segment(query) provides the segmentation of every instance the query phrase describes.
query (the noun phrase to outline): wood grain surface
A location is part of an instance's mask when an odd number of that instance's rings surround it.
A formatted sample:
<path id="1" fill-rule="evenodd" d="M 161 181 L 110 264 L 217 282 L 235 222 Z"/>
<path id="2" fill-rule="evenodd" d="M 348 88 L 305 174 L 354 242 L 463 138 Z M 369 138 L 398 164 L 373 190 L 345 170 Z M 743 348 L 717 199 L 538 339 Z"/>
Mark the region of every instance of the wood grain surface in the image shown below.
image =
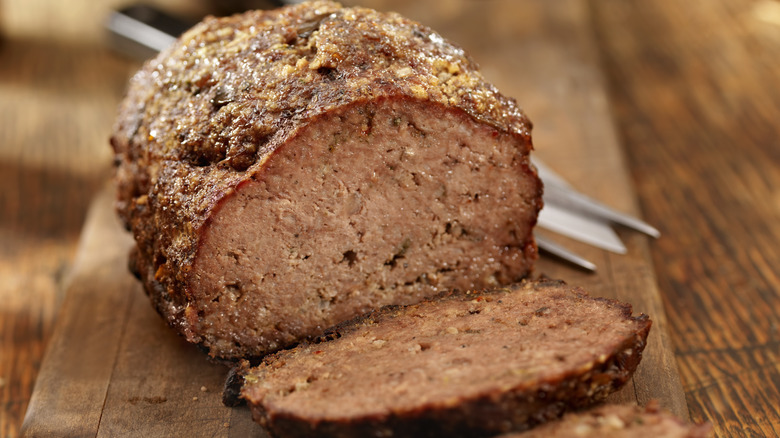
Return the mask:
<path id="1" fill-rule="evenodd" d="M 692 418 L 712 421 L 719 436 L 776 436 L 780 434 L 780 128 L 780 1 L 738 1 L 648 2 L 632 1 L 593 2 L 593 16 L 625 148 L 647 220 L 658 225 L 665 237 L 654 244 L 652 253 L 659 284 L 663 292 Z"/>
<path id="2" fill-rule="evenodd" d="M 565 240 L 567 245 L 594 258 L 603 269 L 596 277 L 571 270 L 565 278 L 608 295 L 649 287 L 662 295 L 670 336 L 653 344 L 674 349 L 692 419 L 712 421 L 716 436 L 777 436 L 780 432 L 777 404 L 780 399 L 780 276 L 780 86 L 780 4 L 775 0 L 654 1 L 623 0 L 542 2 L 538 1 L 408 1 L 390 6 L 431 25 L 469 49 L 500 89 L 517 98 L 535 122 L 534 136 L 538 154 L 561 170 L 584 191 L 629 211 L 639 211 L 664 234 L 660 240 L 648 242 L 641 236 L 622 232 L 631 250 L 627 258 L 608 255 Z M 3 0 L 0 4 L 0 269 L 0 436 L 17 436 L 63 300 L 63 283 L 78 284 L 77 242 L 88 205 L 110 172 L 107 142 L 114 110 L 127 78 L 138 65 L 105 49 L 102 22 L 116 2 Z M 153 1 L 186 14 L 202 13 L 208 2 Z M 123 405 L 141 411 L 161 400 L 153 395 Z M 232 411 L 228 431 L 241 431 L 241 410 Z M 122 400 L 131 385 L 118 385 L 108 400 Z M 198 401 L 214 396 L 213 388 L 196 386 Z M 561 269 L 558 263 L 543 259 L 540 269 Z M 655 388 L 632 388 L 638 399 Z M 654 307 L 638 302 L 637 309 L 656 314 Z M 600 288 L 600 275 L 610 276 L 610 286 Z M 141 299 L 124 303 L 131 309 L 145 304 Z M 103 319 L 110 328 L 111 319 L 101 314 L 85 320 Z M 602 175 L 617 168 L 617 175 Z"/>
<path id="3" fill-rule="evenodd" d="M 111 211 L 110 193 L 104 193 L 98 200 L 86 225 L 66 299 L 26 415 L 23 431 L 29 436 L 74 435 L 110 435 L 167 436 L 195 432 L 218 436 L 257 434 L 261 430 L 250 422 L 246 411 L 225 409 L 220 403 L 219 389 L 227 370 L 208 363 L 205 357 L 166 328 L 125 268 L 128 246 Z M 572 176 L 572 183 L 622 210 L 636 213 L 636 201 L 609 113 L 605 89 L 585 4 L 576 0 L 558 3 L 565 9 L 551 9 L 540 1 L 521 4 L 510 0 L 449 2 L 449 20 L 425 17 L 418 1 L 395 1 L 391 6 L 436 28 L 446 36 L 461 43 L 486 67 L 486 74 L 504 92 L 519 98 L 528 112 L 547 114 L 537 124 L 536 144 L 540 155 L 561 173 Z M 661 298 L 654 281 L 645 237 L 625 234 L 630 253 L 619 257 L 582 245 L 566 242 L 602 266 L 598 276 L 588 275 L 553 260 L 542 260 L 538 273 L 586 286 L 593 295 L 616 298 L 634 304 L 636 311 L 649 314 L 655 323 L 640 367 L 631 383 L 612 400 L 644 404 L 653 399 L 683 418 L 688 417 L 687 406 L 668 337 Z M 490 26 L 493 19 L 504 12 L 513 18 L 499 25 Z M 593 173 L 581 173 L 583 162 Z M 389 5 L 376 3 L 381 10 Z"/>

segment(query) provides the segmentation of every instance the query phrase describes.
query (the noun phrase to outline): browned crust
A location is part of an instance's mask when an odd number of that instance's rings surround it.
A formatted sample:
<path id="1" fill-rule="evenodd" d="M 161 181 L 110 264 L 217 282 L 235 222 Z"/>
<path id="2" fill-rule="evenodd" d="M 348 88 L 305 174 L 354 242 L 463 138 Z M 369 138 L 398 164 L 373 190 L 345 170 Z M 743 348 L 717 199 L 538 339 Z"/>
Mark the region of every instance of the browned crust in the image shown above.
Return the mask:
<path id="1" fill-rule="evenodd" d="M 117 209 L 127 228 L 132 230 L 137 244 L 131 263 L 158 311 L 193 343 L 202 341 L 184 314 L 190 296 L 187 281 L 204 227 L 222 199 L 234 192 L 239 185 L 261 171 L 274 150 L 285 143 L 303 126 L 332 110 L 384 98 L 416 99 L 461 111 L 499 131 L 516 137 L 523 154 L 531 150 L 530 122 L 512 99 L 503 96 L 481 76 L 475 63 L 460 48 L 450 44 L 427 27 L 399 16 L 360 8 L 344 8 L 333 2 L 320 1 L 273 11 L 254 11 L 226 18 L 209 18 L 189 31 L 134 76 L 121 106 L 111 141 L 115 154 L 118 194 Z"/>
<path id="2" fill-rule="evenodd" d="M 443 406 L 432 403 L 420 405 L 414 409 L 399 411 L 387 415 L 338 420 L 310 421 L 288 412 L 267 411 L 262 404 L 250 403 L 254 420 L 263 425 L 273 437 L 364 437 L 368 436 L 467 437 L 492 436 L 501 432 L 526 430 L 534 426 L 560 417 L 564 412 L 580 409 L 605 400 L 607 396 L 620 388 L 630 379 L 640 362 L 652 323 L 646 314 L 632 316 L 631 305 L 605 298 L 592 298 L 581 288 L 569 288 L 563 281 L 545 280 L 540 282 L 525 282 L 508 288 L 514 290 L 522 288 L 567 288 L 569 292 L 584 298 L 600 301 L 611 307 L 618 308 L 624 318 L 636 322 L 637 328 L 633 335 L 614 348 L 604 361 L 596 361 L 585 371 L 571 371 L 553 378 L 531 382 L 503 391 L 493 391 L 470 399 L 464 398 L 457 406 Z M 389 306 L 337 326 L 318 341 L 324 342 L 339 337 L 368 323 L 376 323 L 396 312 L 399 306 Z M 473 299 L 473 292 L 460 293 L 446 293 L 434 299 Z M 285 351 L 265 357 L 264 363 L 271 365 L 278 361 L 284 361 Z M 488 295 L 496 291 L 489 291 L 479 294 Z"/>
<path id="3" fill-rule="evenodd" d="M 712 426 L 708 423 L 693 424 L 676 417 L 666 410 L 662 409 L 658 400 L 650 400 L 645 407 L 633 405 L 611 404 L 606 404 L 582 411 L 568 413 L 558 422 L 553 422 L 526 432 L 503 434 L 495 438 L 570 437 L 574 434 L 581 437 L 645 437 L 672 436 L 682 438 L 704 438 L 711 436 Z"/>

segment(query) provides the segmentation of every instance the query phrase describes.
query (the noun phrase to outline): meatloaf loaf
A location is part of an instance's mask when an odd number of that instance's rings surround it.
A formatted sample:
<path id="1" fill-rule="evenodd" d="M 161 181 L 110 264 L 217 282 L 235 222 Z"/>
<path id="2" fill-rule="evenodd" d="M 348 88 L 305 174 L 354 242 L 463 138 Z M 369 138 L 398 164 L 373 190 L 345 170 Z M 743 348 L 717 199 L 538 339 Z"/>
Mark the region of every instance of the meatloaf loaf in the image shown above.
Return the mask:
<path id="1" fill-rule="evenodd" d="M 568 413 L 559 421 L 551 422 L 532 430 L 520 433 L 511 433 L 502 435 L 496 438 L 705 438 L 711 435 L 711 426 L 707 424 L 690 424 L 685 422 L 665 411 L 661 410 L 657 402 L 653 401 L 643 408 L 633 405 L 619 405 L 611 404 L 599 406 L 583 412 Z"/>
<path id="2" fill-rule="evenodd" d="M 483 78 L 472 59 L 430 29 L 397 15 L 321 1 L 270 11 L 255 11 L 224 18 L 206 18 L 133 76 L 111 138 L 115 154 L 119 214 L 136 239 L 130 263 L 158 311 L 189 341 L 203 346 L 212 356 L 227 359 L 262 355 L 321 332 L 327 327 L 383 305 L 415 303 L 442 290 L 493 287 L 515 282 L 528 274 L 538 254 L 531 232 L 542 204 L 540 179 L 529 161 L 531 124 L 513 100 L 503 96 Z"/>
<path id="3" fill-rule="evenodd" d="M 524 429 L 557 417 L 567 409 L 583 407 L 604 399 L 628 380 L 640 361 L 651 323 L 645 315 L 632 316 L 631 306 L 611 300 L 592 298 L 581 290 L 556 281 L 530 282 L 482 293 L 471 292 L 452 294 L 405 307 L 392 306 L 338 326 L 320 342 L 310 342 L 267 356 L 261 364 L 246 373 L 242 397 L 249 402 L 254 418 L 275 437 L 473 437 Z"/>

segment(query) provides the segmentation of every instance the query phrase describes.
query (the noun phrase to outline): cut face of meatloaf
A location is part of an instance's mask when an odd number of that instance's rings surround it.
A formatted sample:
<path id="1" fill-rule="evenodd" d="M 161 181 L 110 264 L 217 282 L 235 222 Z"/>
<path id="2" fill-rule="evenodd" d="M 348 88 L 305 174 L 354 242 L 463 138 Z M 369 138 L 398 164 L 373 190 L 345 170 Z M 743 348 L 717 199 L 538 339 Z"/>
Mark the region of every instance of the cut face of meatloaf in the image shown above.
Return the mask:
<path id="1" fill-rule="evenodd" d="M 532 231 L 541 204 L 541 184 L 527 154 L 531 151 L 530 123 L 512 99 L 504 97 L 482 78 L 473 62 L 461 51 L 424 26 L 394 15 L 321 1 L 278 10 L 207 19 L 150 62 L 132 79 L 112 137 L 117 166 L 118 212 L 137 240 L 130 263 L 159 312 L 191 342 L 202 345 L 214 358 L 258 357 L 319 333 L 329 326 L 384 305 L 414 303 L 445 290 L 496 287 L 527 277 L 537 256 Z"/>
<path id="2" fill-rule="evenodd" d="M 690 424 L 683 421 L 669 413 L 661 410 L 655 401 L 644 408 L 632 405 L 619 405 L 609 404 L 590 409 L 586 411 L 566 414 L 560 421 L 551 422 L 532 430 L 520 433 L 512 433 L 502 435 L 496 438 L 704 438 L 710 436 L 711 428 L 709 424 Z"/>
<path id="3" fill-rule="evenodd" d="M 592 298 L 580 290 L 555 281 L 531 282 L 483 293 L 471 292 L 451 295 L 405 307 L 390 307 L 338 326 L 320 343 L 307 343 L 266 357 L 261 365 L 247 371 L 242 395 L 250 404 L 254 418 L 274 436 L 285 437 L 443 436 L 452 437 L 483 436 L 526 428 L 557 417 L 567 409 L 580 408 L 603 399 L 625 383 L 639 364 L 651 323 L 645 315 L 632 316 L 630 306 L 611 300 Z"/>
<path id="4" fill-rule="evenodd" d="M 530 233 L 530 224 L 518 221 L 515 215 L 527 216 L 530 209 L 523 195 L 537 188 L 520 179 L 521 167 L 514 143 L 491 137 L 491 130 L 482 128 L 467 116 L 428 104 L 396 99 L 352 107 L 312 122 L 273 154 L 262 171 L 238 186 L 234 194 L 220 204 L 203 233 L 190 276 L 197 280 L 198 320 L 206 336 L 253 346 L 265 340 L 264 349 L 273 349 L 380 305 L 415 302 L 444 288 L 469 289 L 477 286 L 507 284 L 528 272 L 528 242 L 517 239 Z M 436 119 L 424 115 L 431 109 L 436 110 Z"/>

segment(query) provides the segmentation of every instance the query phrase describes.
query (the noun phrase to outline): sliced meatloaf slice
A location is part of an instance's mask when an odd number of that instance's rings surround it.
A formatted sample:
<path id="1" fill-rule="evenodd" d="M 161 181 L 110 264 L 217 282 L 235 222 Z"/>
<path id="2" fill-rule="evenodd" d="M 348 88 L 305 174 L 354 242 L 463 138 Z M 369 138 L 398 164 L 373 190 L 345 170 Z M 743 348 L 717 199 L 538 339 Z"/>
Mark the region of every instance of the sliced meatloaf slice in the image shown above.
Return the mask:
<path id="1" fill-rule="evenodd" d="M 424 26 L 398 16 L 321 1 L 270 11 L 254 11 L 226 18 L 209 18 L 188 32 L 133 77 L 111 138 L 116 155 L 119 213 L 137 241 L 130 262 L 159 312 L 191 342 L 202 345 L 212 356 L 227 359 L 262 355 L 321 332 L 324 328 L 384 305 L 413 303 L 447 289 L 498 287 L 528 275 L 537 256 L 532 230 L 542 204 L 540 180 L 529 161 L 531 124 L 515 103 L 487 83 L 464 52 Z"/>
<path id="2" fill-rule="evenodd" d="M 363 437 L 370 436 L 473 437 L 523 429 L 556 418 L 569 408 L 580 408 L 603 399 L 625 383 L 639 364 L 651 323 L 645 315 L 632 316 L 631 306 L 610 300 L 589 297 L 584 291 L 555 281 L 531 282 L 483 293 L 471 292 L 451 295 L 405 307 L 389 307 L 336 328 L 322 343 L 307 343 L 266 357 L 262 364 L 247 371 L 242 395 L 250 404 L 254 419 L 276 437 Z"/>
<path id="3" fill-rule="evenodd" d="M 657 402 L 652 402 L 643 408 L 633 405 L 619 405 L 611 404 L 599 406 L 583 412 L 568 413 L 559 421 L 551 422 L 529 431 L 518 433 L 504 434 L 496 438 L 704 438 L 711 435 L 711 426 L 707 424 L 693 424 L 687 423 L 667 412 L 660 409 Z"/>

